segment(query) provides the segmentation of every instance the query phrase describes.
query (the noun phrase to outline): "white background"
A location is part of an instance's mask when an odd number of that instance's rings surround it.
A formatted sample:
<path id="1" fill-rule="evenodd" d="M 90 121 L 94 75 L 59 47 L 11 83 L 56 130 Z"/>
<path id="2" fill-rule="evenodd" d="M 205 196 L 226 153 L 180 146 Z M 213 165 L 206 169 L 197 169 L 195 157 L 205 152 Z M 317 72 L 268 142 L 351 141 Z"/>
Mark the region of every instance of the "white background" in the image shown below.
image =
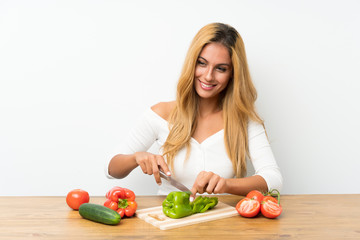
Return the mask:
<path id="1" fill-rule="evenodd" d="M 223 22 L 234 26 L 244 39 L 252 76 L 258 91 L 257 109 L 264 119 L 273 150 L 284 177 L 284 186 L 282 194 L 360 193 L 360 155 L 359 151 L 360 115 L 360 44 L 360 1 L 339 0 L 335 1 L 252 1 L 195 1 L 191 0 L 173 1 L 120 1 L 100 0 L 96 1 L 0 0 L 0 195 L 65 195 L 74 188 L 81 188 L 93 195 L 104 195 L 109 188 L 115 185 L 131 188 L 139 195 L 156 194 L 157 187 L 152 176 L 143 175 L 138 167 L 126 179 L 112 180 L 105 178 L 103 166 L 105 162 L 146 108 L 160 101 L 174 100 L 176 84 L 186 52 L 193 37 L 202 26 L 212 22 Z"/>

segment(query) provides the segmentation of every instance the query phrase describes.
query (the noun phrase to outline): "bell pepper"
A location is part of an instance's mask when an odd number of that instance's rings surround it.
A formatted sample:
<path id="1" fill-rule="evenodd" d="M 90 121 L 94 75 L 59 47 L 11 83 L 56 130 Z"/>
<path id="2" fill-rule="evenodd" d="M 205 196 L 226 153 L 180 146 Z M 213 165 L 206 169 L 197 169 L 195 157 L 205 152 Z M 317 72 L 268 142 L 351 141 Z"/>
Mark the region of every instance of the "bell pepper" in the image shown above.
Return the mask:
<path id="1" fill-rule="evenodd" d="M 193 207 L 193 212 L 196 213 L 202 213 L 212 208 L 217 205 L 218 201 L 218 198 L 216 197 L 207 197 L 199 196 L 191 203 Z"/>
<path id="2" fill-rule="evenodd" d="M 134 215 L 136 211 L 137 207 L 137 204 L 135 200 L 135 196 L 134 192 L 128 189 L 119 187 L 114 187 L 106 193 L 106 197 L 107 199 L 103 205 L 114 210 L 118 212 L 122 218 L 125 216 L 130 217 Z"/>
<path id="3" fill-rule="evenodd" d="M 175 191 L 168 194 L 167 198 L 163 201 L 162 205 L 164 214 L 169 217 L 174 218 L 180 218 L 188 216 L 197 213 L 202 213 L 216 206 L 218 202 L 218 197 L 212 197 L 198 196 L 191 204 L 189 200 L 190 196 L 190 192 L 177 192 Z"/>
<path id="4" fill-rule="evenodd" d="M 193 214 L 192 206 L 191 205 L 189 200 L 190 196 L 190 193 L 186 192 L 178 192 L 174 191 L 174 192 L 169 193 L 166 198 L 163 202 L 162 204 L 163 208 L 163 213 L 167 216 L 173 218 L 180 218 L 188 216 L 192 214 Z"/>

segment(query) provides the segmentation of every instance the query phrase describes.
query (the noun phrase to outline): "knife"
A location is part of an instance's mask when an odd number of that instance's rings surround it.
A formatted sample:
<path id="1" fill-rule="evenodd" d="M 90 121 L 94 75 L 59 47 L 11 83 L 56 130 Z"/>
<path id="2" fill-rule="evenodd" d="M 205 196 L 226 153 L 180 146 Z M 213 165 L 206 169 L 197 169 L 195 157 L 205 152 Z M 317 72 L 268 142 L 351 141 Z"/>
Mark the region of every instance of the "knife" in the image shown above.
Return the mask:
<path id="1" fill-rule="evenodd" d="M 191 192 L 186 186 L 179 182 L 175 180 L 170 176 L 168 176 L 164 173 L 161 171 L 159 171 L 160 177 L 168 181 L 171 185 L 180 190 L 184 192 L 189 192 L 191 195 Z"/>

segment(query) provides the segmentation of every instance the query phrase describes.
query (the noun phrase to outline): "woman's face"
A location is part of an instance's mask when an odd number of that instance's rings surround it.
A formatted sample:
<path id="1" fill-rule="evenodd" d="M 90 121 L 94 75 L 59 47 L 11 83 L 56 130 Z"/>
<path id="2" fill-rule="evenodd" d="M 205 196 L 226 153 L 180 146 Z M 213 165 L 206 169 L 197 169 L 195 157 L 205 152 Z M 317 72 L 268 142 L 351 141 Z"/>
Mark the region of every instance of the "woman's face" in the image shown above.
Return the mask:
<path id="1" fill-rule="evenodd" d="M 198 58 L 197 63 L 195 70 L 195 89 L 198 95 L 202 98 L 210 99 L 211 98 L 218 98 L 220 93 L 225 89 L 232 75 L 232 62 L 227 48 L 223 44 L 219 43 L 210 43 L 205 46 L 201 52 Z"/>

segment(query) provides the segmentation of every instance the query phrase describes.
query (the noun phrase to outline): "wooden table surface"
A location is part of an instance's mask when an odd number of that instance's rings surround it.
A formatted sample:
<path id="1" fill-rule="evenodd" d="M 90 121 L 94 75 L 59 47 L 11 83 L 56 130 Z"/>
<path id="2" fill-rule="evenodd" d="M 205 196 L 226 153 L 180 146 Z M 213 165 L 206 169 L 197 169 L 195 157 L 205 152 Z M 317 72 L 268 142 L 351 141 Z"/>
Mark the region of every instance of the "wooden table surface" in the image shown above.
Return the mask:
<path id="1" fill-rule="evenodd" d="M 281 197 L 281 203 L 284 211 L 278 219 L 268 219 L 261 216 L 249 219 L 238 216 L 167 230 L 161 230 L 136 217 L 122 219 L 119 225 L 110 226 L 97 223 L 81 218 L 77 211 L 71 210 L 67 205 L 64 197 L 0 197 L 0 239 L 171 239 L 192 239 L 196 238 L 209 239 L 328 239 L 360 239 L 360 194 L 353 195 L 285 195 Z M 138 208 L 141 209 L 151 207 L 160 206 L 166 196 L 137 196 Z M 219 196 L 219 200 L 233 207 L 243 197 L 228 195 Z M 101 204 L 105 201 L 105 197 L 92 197 L 89 202 Z"/>

